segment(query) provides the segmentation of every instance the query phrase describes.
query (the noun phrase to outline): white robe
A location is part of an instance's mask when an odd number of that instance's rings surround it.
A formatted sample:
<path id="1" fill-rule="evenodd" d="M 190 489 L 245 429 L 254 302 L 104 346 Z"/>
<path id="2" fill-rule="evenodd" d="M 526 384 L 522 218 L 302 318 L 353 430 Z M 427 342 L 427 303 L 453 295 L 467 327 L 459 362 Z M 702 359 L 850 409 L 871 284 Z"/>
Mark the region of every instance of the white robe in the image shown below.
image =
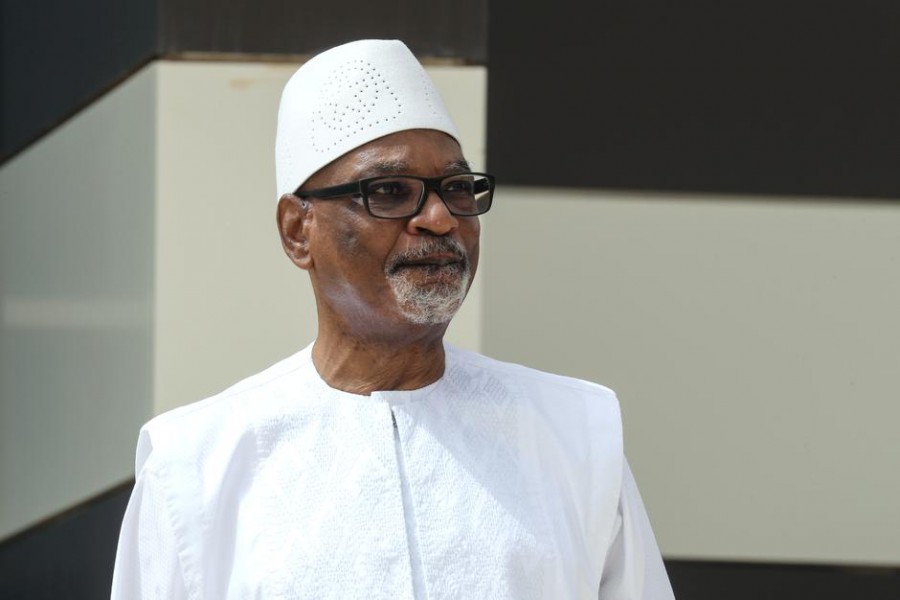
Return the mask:
<path id="1" fill-rule="evenodd" d="M 138 444 L 135 487 L 121 528 L 111 598 L 272 599 L 541 599 L 666 600 L 673 596 L 651 528 L 623 453 L 619 407 L 613 391 L 598 385 L 501 362 L 447 346 L 444 377 L 423 389 L 358 396 L 330 388 L 317 374 L 308 348 L 212 398 L 160 415 L 141 428 Z"/>

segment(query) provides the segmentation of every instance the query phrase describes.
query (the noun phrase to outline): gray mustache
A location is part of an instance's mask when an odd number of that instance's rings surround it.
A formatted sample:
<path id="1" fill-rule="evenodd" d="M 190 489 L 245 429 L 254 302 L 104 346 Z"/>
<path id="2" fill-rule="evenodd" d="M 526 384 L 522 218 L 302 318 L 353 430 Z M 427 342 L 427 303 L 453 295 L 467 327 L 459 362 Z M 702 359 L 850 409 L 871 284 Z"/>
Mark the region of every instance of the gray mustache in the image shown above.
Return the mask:
<path id="1" fill-rule="evenodd" d="M 427 238 L 424 242 L 418 246 L 394 256 L 389 260 L 386 266 L 386 272 L 390 274 L 395 272 L 401 265 L 423 259 L 435 253 L 445 253 L 452 254 L 458 257 L 464 268 L 468 269 L 468 259 L 466 250 L 461 243 L 454 239 L 450 238 Z"/>

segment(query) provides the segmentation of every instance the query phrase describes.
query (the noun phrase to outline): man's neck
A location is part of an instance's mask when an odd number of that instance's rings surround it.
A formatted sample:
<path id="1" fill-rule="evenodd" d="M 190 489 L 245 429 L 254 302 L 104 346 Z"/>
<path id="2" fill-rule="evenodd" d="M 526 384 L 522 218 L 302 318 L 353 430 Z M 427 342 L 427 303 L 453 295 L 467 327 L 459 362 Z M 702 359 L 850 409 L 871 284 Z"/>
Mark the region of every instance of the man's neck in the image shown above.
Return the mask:
<path id="1" fill-rule="evenodd" d="M 436 381 L 444 374 L 445 354 L 441 335 L 424 337 L 403 344 L 370 342 L 353 339 L 337 334 L 327 334 L 321 331 L 312 349 L 312 360 L 319 374 L 328 385 L 336 389 L 362 395 L 368 395 L 375 391 L 410 390 L 422 388 Z"/>

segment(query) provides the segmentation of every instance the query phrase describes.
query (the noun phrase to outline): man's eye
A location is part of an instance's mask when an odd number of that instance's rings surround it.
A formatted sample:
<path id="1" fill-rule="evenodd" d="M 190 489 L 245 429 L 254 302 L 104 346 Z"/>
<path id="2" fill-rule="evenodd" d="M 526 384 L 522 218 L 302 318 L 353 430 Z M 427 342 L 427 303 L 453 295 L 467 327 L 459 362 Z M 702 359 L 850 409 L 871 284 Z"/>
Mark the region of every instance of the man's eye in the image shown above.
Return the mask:
<path id="1" fill-rule="evenodd" d="M 369 195 L 390 196 L 405 196 L 409 194 L 409 186 L 405 182 L 395 181 L 380 181 L 378 182 L 374 182 L 369 186 L 368 191 Z"/>
<path id="2" fill-rule="evenodd" d="M 470 180 L 456 180 L 448 183 L 444 187 L 444 192 L 454 194 L 466 194 L 471 195 L 473 192 L 473 182 Z"/>

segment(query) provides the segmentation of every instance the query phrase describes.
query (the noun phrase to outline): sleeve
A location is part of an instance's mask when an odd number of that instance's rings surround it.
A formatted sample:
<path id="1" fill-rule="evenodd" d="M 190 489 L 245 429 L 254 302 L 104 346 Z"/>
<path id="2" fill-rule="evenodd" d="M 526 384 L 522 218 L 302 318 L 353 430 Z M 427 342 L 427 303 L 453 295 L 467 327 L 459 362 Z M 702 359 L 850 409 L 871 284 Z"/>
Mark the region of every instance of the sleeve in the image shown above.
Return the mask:
<path id="1" fill-rule="evenodd" d="M 179 558 L 176 538 L 168 505 L 165 499 L 163 483 L 157 472 L 144 465 L 139 472 L 125 514 L 119 537 L 112 584 L 111 600 L 161 599 L 180 600 L 188 598 L 183 572 Z"/>
<path id="2" fill-rule="evenodd" d="M 623 478 L 614 536 L 608 551 L 601 578 L 598 596 L 599 600 L 674 600 L 674 595 L 645 509 L 627 460 L 624 465 Z"/>

